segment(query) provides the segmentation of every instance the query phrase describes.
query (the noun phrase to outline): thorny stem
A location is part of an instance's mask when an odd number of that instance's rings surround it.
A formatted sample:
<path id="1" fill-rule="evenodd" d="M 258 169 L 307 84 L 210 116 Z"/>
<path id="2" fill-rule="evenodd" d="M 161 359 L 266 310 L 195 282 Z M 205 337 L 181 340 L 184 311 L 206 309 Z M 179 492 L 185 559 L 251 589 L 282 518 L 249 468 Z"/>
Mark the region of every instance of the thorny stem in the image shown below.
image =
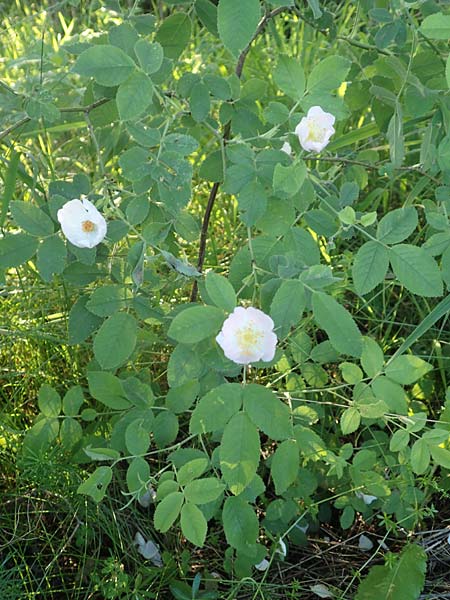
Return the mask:
<path id="1" fill-rule="evenodd" d="M 197 270 L 202 273 L 205 257 L 209 224 L 213 207 L 216 199 L 220 184 L 219 182 L 216 182 L 211 189 L 203 218 L 200 237 L 198 258 L 197 265 Z M 290 9 L 287 7 L 280 7 L 267 13 L 261 20 L 251 40 L 241 53 L 236 66 L 235 73 L 239 79 L 241 78 L 246 58 L 253 42 L 264 30 L 268 22 L 273 18 L 282 12 Z M 231 124 L 228 122 L 224 129 L 222 139 L 225 146 L 230 137 L 231 131 Z M 194 281 L 190 298 L 190 302 L 195 302 L 197 298 L 198 288 L 197 281 Z"/>

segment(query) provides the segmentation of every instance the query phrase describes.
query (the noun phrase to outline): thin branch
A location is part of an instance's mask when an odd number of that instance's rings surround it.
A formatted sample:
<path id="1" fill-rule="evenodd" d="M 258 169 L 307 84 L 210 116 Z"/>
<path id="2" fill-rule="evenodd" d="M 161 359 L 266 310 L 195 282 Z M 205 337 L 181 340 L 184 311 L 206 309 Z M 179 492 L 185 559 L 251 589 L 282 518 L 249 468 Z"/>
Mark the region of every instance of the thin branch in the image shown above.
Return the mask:
<path id="1" fill-rule="evenodd" d="M 63 108 L 59 109 L 60 113 L 85 113 L 89 114 L 93 109 L 98 107 L 104 104 L 111 99 L 106 98 L 102 98 L 84 107 L 71 107 Z M 11 133 L 20 128 L 32 120 L 27 116 L 21 119 L 6 129 L 0 132 L 0 140 L 6 137 Z"/>
<path id="2" fill-rule="evenodd" d="M 322 156 L 318 157 L 314 156 L 304 156 L 305 160 L 310 160 L 318 162 L 328 162 L 361 166 L 369 170 L 378 170 L 390 163 L 371 163 L 338 156 Z M 421 165 L 412 165 L 410 166 L 401 166 L 396 168 L 396 170 L 401 171 L 417 172 L 417 173 L 428 178 L 439 186 L 442 182 L 428 173 L 422 170 Z"/>
<path id="3" fill-rule="evenodd" d="M 381 49 L 373 45 L 365 44 L 367 43 L 360 42 L 351 38 L 343 36 L 337 36 L 336 39 L 344 41 L 353 46 L 361 49 L 378 52 L 380 54 L 388 56 L 393 56 L 393 53 L 387 50 Z"/>
<path id="4" fill-rule="evenodd" d="M 201 273 L 204 264 L 210 219 L 219 188 L 220 183 L 216 182 L 211 189 L 203 218 L 200 237 L 197 270 Z M 264 30 L 268 22 L 283 11 L 289 10 L 289 7 L 280 7 L 265 14 L 260 21 L 253 37 L 244 49 L 239 56 L 235 70 L 235 73 L 239 79 L 241 78 L 246 58 L 249 52 L 251 46 L 254 41 Z M 229 121 L 224 129 L 224 132 L 222 137 L 224 146 L 225 146 L 230 137 L 231 131 L 231 124 Z M 197 300 L 198 286 L 197 281 L 194 281 L 190 298 L 191 303 Z"/>

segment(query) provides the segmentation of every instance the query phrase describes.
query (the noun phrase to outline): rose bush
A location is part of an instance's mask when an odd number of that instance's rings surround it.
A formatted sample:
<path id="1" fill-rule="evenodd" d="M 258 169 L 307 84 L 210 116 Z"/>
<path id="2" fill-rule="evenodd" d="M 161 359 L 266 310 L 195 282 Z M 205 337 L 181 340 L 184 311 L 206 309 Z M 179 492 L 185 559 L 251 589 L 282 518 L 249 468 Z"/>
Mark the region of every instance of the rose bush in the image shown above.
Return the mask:
<path id="1" fill-rule="evenodd" d="M 250 576 L 254 568 L 273 561 L 281 544 L 288 551 L 307 542 L 307 533 L 334 519 L 344 531 L 360 520 L 413 530 L 434 512 L 432 486 L 446 490 L 450 461 L 448 367 L 448 335 L 435 327 L 449 309 L 450 273 L 448 71 L 442 57 L 450 29 L 435 3 L 360 2 L 359 10 L 370 31 L 354 25 L 363 40 L 340 34 L 337 26 L 346 20 L 338 3 L 260 2 L 256 0 L 198 0 L 190 4 L 173 2 L 156 14 L 108 3 L 97 14 L 99 30 L 66 34 L 40 89 L 8 91 L 9 121 L 0 139 L 14 147 L 13 132 L 30 138 L 34 129 L 56 135 L 82 127 L 84 140 L 58 167 L 59 178 L 44 174 L 44 181 L 33 186 L 27 152 L 19 145 L 6 160 L 0 262 L 7 286 L 14 285 L 17 268 L 64 290 L 69 302 L 66 345 L 84 348 L 83 372 L 73 386 L 44 381 L 37 398 L 38 415 L 23 439 L 22 461 L 43 460 L 57 447 L 61 461 L 78 467 L 77 493 L 97 504 L 120 489 L 120 501 L 137 503 L 150 514 L 153 538 L 174 553 L 179 536 L 200 548 L 214 535 L 220 537 L 224 569 L 238 577 Z M 161 563 L 156 543 L 139 532 L 136 551 Z M 406 547 L 406 562 L 425 565 L 424 551 L 413 545 Z M 420 593 L 423 567 L 412 579 Z M 18 190 L 7 181 L 23 177 Z M 199 42 L 210 40 L 211 55 Z M 55 82 L 52 69 L 66 74 Z"/>

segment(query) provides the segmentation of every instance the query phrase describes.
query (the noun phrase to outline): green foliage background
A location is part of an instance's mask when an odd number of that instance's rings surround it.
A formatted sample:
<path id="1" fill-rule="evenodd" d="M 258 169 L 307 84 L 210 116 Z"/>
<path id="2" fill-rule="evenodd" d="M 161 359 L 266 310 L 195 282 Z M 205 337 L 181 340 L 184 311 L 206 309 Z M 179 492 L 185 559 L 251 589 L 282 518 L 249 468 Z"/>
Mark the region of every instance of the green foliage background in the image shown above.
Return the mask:
<path id="1" fill-rule="evenodd" d="M 0 219 L 2 419 L 0 445 L 5 474 L 5 556 L 0 579 L 10 597 L 27 597 L 47 585 L 47 597 L 87 598 L 90 592 L 109 598 L 233 598 L 248 580 L 253 597 L 272 597 L 273 563 L 280 561 L 280 540 L 288 545 L 287 561 L 327 524 L 340 534 L 370 527 L 382 538 L 397 536 L 396 551 L 419 531 L 444 518 L 439 507 L 448 496 L 450 462 L 449 311 L 450 263 L 449 13 L 445 2 L 388 0 L 282 2 L 250 0 L 144 2 L 69 0 L 41 6 L 3 3 L 0 75 L 1 208 Z M 425 582 L 426 553 L 419 545 L 409 542 L 398 556 L 388 555 L 358 588 L 360 571 L 329 587 L 338 598 L 418 598 Z M 214 338 L 236 305 L 256 306 L 272 316 L 279 342 L 274 360 L 245 370 L 224 357 Z M 56 213 L 67 201 L 86 194 L 108 220 L 106 241 L 92 250 L 76 248 L 60 234 Z M 315 104 L 336 116 L 336 133 L 322 154 L 305 153 L 293 131 L 304 114 Z M 14 515 L 21 524 L 26 504 L 39 517 L 37 552 L 27 544 L 17 549 Z M 132 543 L 136 530 L 158 543 L 163 553 L 163 569 L 142 560 Z M 291 587 L 292 597 L 318 597 L 301 583 Z M 263 575 L 254 569 L 266 556 L 272 565 Z M 209 574 L 213 567 L 222 579 L 219 588 Z M 285 141 L 293 147 L 290 155 L 281 150 Z M 41 516 L 58 508 L 49 521 Z"/>

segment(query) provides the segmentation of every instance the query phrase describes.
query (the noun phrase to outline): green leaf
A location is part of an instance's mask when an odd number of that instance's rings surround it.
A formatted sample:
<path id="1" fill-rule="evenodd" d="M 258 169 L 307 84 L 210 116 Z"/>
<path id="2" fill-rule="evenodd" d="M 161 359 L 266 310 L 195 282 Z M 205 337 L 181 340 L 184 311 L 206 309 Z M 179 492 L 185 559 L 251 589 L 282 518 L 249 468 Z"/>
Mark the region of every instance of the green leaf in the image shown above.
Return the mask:
<path id="1" fill-rule="evenodd" d="M 297 101 L 301 99 L 305 91 L 305 75 L 303 69 L 299 60 L 285 55 L 281 55 L 276 66 L 273 76 L 275 84 L 289 97 Z"/>
<path id="2" fill-rule="evenodd" d="M 378 565 L 371 568 L 369 573 L 359 585 L 355 600 L 418 600 L 425 583 L 427 556 L 423 548 L 415 544 L 408 544 L 398 557 L 390 556 L 395 560 L 390 560 L 388 565 Z"/>
<path id="3" fill-rule="evenodd" d="M 50 385 L 44 384 L 39 388 L 38 399 L 38 406 L 43 415 L 47 417 L 56 417 L 60 415 L 61 409 L 61 399 L 58 393 Z"/>
<path id="4" fill-rule="evenodd" d="M 177 482 L 171 479 L 166 479 L 168 480 L 160 481 L 159 483 L 156 498 L 159 501 L 163 500 L 168 495 L 179 490 L 179 486 Z"/>
<path id="5" fill-rule="evenodd" d="M 179 515 L 185 498 L 181 492 L 173 492 L 168 495 L 157 505 L 154 516 L 154 524 L 156 529 L 161 532 L 164 533 L 168 531 Z"/>
<path id="6" fill-rule="evenodd" d="M 173 133 L 166 135 L 163 139 L 163 145 L 165 150 L 169 152 L 176 152 L 184 156 L 191 154 L 197 150 L 199 146 L 198 142 L 195 138 L 190 135 L 178 133 Z"/>
<path id="7" fill-rule="evenodd" d="M 334 348 L 341 353 L 356 357 L 360 357 L 362 350 L 362 337 L 354 321 L 349 312 L 330 296 L 322 292 L 314 292 L 312 295 L 312 301 L 314 317 L 321 328 L 325 330 Z"/>
<path id="8" fill-rule="evenodd" d="M 71 416 L 73 417 L 78 415 L 80 407 L 81 407 L 84 401 L 84 397 L 82 388 L 78 385 L 72 387 L 68 390 L 64 396 L 63 401 L 63 413 L 67 416 Z"/>
<path id="9" fill-rule="evenodd" d="M 410 439 L 410 434 L 403 429 L 398 429 L 392 436 L 390 441 L 389 448 L 393 452 L 397 452 L 402 450 L 408 446 Z"/>
<path id="10" fill-rule="evenodd" d="M 275 331 L 279 339 L 283 339 L 289 332 L 291 326 L 296 326 L 299 322 L 305 308 L 306 302 L 304 287 L 303 283 L 298 280 L 284 280 L 274 296 L 270 307 L 270 315 L 274 322 L 275 326 Z"/>
<path id="11" fill-rule="evenodd" d="M 447 84 L 450 88 L 450 54 L 447 59 L 445 72 L 446 76 Z"/>
<path id="12" fill-rule="evenodd" d="M 244 185 L 238 194 L 238 202 L 240 213 L 240 217 L 243 223 L 248 227 L 253 227 L 260 218 L 264 216 L 267 208 L 267 194 L 263 185 L 259 181 L 255 180 Z"/>
<path id="13" fill-rule="evenodd" d="M 273 440 L 283 440 L 293 436 L 293 432 L 290 411 L 289 407 L 284 403 L 270 390 L 262 385 L 254 384 L 245 385 L 243 392 L 244 409 L 254 424 Z"/>
<path id="14" fill-rule="evenodd" d="M 134 493 L 141 490 L 145 493 L 147 490 L 147 485 L 150 479 L 150 468 L 148 462 L 142 456 L 133 458 L 128 467 L 126 475 L 127 486 L 130 493 Z"/>
<path id="15" fill-rule="evenodd" d="M 419 29 L 426 37 L 436 40 L 450 40 L 450 15 L 437 12 L 427 16 L 423 21 Z"/>
<path id="16" fill-rule="evenodd" d="M 144 73 L 140 71 L 135 71 L 130 77 L 119 86 L 116 98 L 117 106 L 120 118 L 122 121 L 136 120 L 144 113 L 151 102 L 153 94 L 153 85 L 149 77 Z"/>
<path id="17" fill-rule="evenodd" d="M 368 377 L 373 377 L 379 373 L 382 369 L 384 364 L 384 356 L 383 352 L 375 340 L 368 337 L 363 337 L 363 348 L 361 356 L 361 364 Z"/>
<path id="18" fill-rule="evenodd" d="M 52 234 L 54 230 L 53 223 L 49 216 L 39 208 L 29 202 L 15 201 L 10 203 L 11 213 L 17 225 L 32 235 L 40 237 L 44 237 Z"/>
<path id="19" fill-rule="evenodd" d="M 88 301 L 88 296 L 80 296 L 72 307 L 69 313 L 68 326 L 68 340 L 69 344 L 78 344 L 84 341 L 95 331 L 102 321 L 103 320 L 89 311 L 85 308 Z"/>
<path id="20" fill-rule="evenodd" d="M 154 439 L 159 449 L 160 448 L 164 448 L 174 442 L 178 434 L 179 428 L 178 419 L 176 415 L 167 410 L 159 413 L 155 419 L 153 431 Z"/>
<path id="21" fill-rule="evenodd" d="M 90 297 L 85 307 L 92 313 L 101 317 L 106 317 L 111 315 L 118 311 L 125 306 L 126 300 L 126 290 L 123 286 L 115 285 L 107 285 L 96 288 Z"/>
<path id="22" fill-rule="evenodd" d="M 3 193 L 0 199 L 0 227 L 2 227 L 5 221 L 10 202 L 14 196 L 18 171 L 20 162 L 20 154 L 11 148 L 9 162 L 4 179 L 4 186 Z"/>
<path id="23" fill-rule="evenodd" d="M 196 13 L 198 17 L 201 22 L 213 35 L 218 36 L 217 21 L 217 8 L 215 4 L 210 0 L 195 0 L 195 7 Z"/>
<path id="24" fill-rule="evenodd" d="M 131 315 L 123 312 L 114 314 L 105 321 L 100 328 L 95 337 L 93 346 L 95 357 L 103 369 L 114 369 L 124 364 L 133 352 L 137 341 L 137 324 L 136 319 Z"/>
<path id="25" fill-rule="evenodd" d="M 296 440 L 284 440 L 277 448 L 272 457 L 271 464 L 271 475 L 274 482 L 276 495 L 280 495 L 288 489 L 290 485 L 296 481 L 299 468 L 299 452 Z"/>
<path id="26" fill-rule="evenodd" d="M 224 504 L 222 516 L 224 530 L 226 539 L 229 545 L 239 550 L 245 551 L 255 544 L 259 531 L 259 525 L 257 516 L 251 506 L 245 501 L 238 497 L 228 497 Z"/>
<path id="27" fill-rule="evenodd" d="M 116 410 L 122 410 L 130 407 L 130 402 L 126 399 L 121 380 L 112 374 L 107 372 L 90 371 L 87 376 L 89 387 L 89 391 L 92 397 L 109 407 Z"/>
<path id="28" fill-rule="evenodd" d="M 121 380 L 122 386 L 128 400 L 133 403 L 133 405 L 144 410 L 146 410 L 154 405 L 154 397 L 152 389 L 149 385 L 141 381 L 137 377 L 131 376 L 127 376 L 126 378 Z"/>
<path id="29" fill-rule="evenodd" d="M 401 242 L 412 234 L 416 228 L 418 223 L 418 219 L 417 210 L 411 206 L 397 209 L 391 211 L 382 218 L 379 223 L 377 229 L 377 239 L 386 244 L 395 244 Z"/>
<path id="30" fill-rule="evenodd" d="M 400 283 L 411 292 L 426 297 L 433 297 L 442 295 L 443 291 L 443 285 L 439 269 L 434 259 L 424 249 L 408 244 L 398 244 L 390 249 L 389 255 L 392 268 Z"/>
<path id="31" fill-rule="evenodd" d="M 133 146 L 121 154 L 119 160 L 119 164 L 122 169 L 125 178 L 131 181 L 138 181 L 148 175 L 149 167 L 148 156 L 149 158 L 149 151 L 138 146 Z M 127 127 L 129 127 L 131 123 L 127 123 Z"/>
<path id="32" fill-rule="evenodd" d="M 94 501 L 98 503 L 102 500 L 106 493 L 107 488 L 112 479 L 112 469 L 108 466 L 102 466 L 97 468 L 89 478 L 78 487 L 77 493 L 90 496 Z"/>
<path id="33" fill-rule="evenodd" d="M 344 362 L 340 364 L 343 380 L 352 385 L 359 383 L 363 378 L 363 373 L 361 369 L 356 365 L 352 363 L 348 362 Z"/>
<path id="34" fill-rule="evenodd" d="M 255 426 L 250 420 L 246 413 L 241 412 L 234 415 L 225 427 L 220 447 L 220 464 L 223 476 L 231 491 L 235 495 L 240 494 L 247 486 L 255 475 L 259 464 L 260 452 L 260 441 L 258 432 Z"/>
<path id="35" fill-rule="evenodd" d="M 50 283 L 54 274 L 60 274 L 63 272 L 66 265 L 66 260 L 67 252 L 65 244 L 59 236 L 55 235 L 44 239 L 37 249 L 37 267 L 43 280 Z"/>
<path id="36" fill-rule="evenodd" d="M 444 468 L 450 471 L 450 450 L 437 446 L 430 445 L 429 449 L 432 457 L 435 463 Z"/>
<path id="37" fill-rule="evenodd" d="M 401 385 L 392 381 L 386 377 L 377 377 L 373 382 L 371 387 L 376 398 L 382 399 L 387 405 L 389 409 L 389 412 L 395 413 L 399 415 L 408 415 L 408 397 Z"/>
<path id="38" fill-rule="evenodd" d="M 79 422 L 75 419 L 71 417 L 67 417 L 62 420 L 59 436 L 60 435 L 61 444 L 64 449 L 69 450 L 75 446 L 83 436 L 83 431 L 81 426 Z"/>
<path id="39" fill-rule="evenodd" d="M 433 369 L 432 365 L 417 356 L 411 355 L 403 355 L 393 359 L 386 367 L 385 372 L 388 377 L 397 383 L 404 385 L 409 385 L 417 381 Z"/>
<path id="40" fill-rule="evenodd" d="M 208 87 L 203 83 L 199 83 L 192 87 L 189 101 L 191 114 L 193 119 L 198 123 L 204 121 L 207 117 L 209 113 L 210 109 L 210 99 Z"/>
<path id="41" fill-rule="evenodd" d="M 208 181 L 217 182 L 223 182 L 224 177 L 223 172 L 223 163 L 222 152 L 219 150 L 209 154 L 202 163 L 200 167 L 199 173 L 199 177 Z"/>
<path id="42" fill-rule="evenodd" d="M 191 434 L 199 434 L 216 431 L 223 429 L 230 419 L 240 410 L 242 403 L 242 386 L 236 383 L 225 383 L 210 391 L 200 399 L 192 414 L 189 429 Z"/>
<path id="43" fill-rule="evenodd" d="M 150 444 L 150 439 L 148 429 L 144 427 L 144 419 L 138 418 L 131 422 L 127 427 L 125 433 L 125 441 L 128 452 L 132 455 L 135 456 L 141 455 L 146 453 Z"/>
<path id="44" fill-rule="evenodd" d="M 134 46 L 139 37 L 135 28 L 126 22 L 109 29 L 108 34 L 108 39 L 111 44 L 120 48 L 128 55 L 132 57 L 134 56 L 133 52 Z"/>
<path id="45" fill-rule="evenodd" d="M 53 417 L 42 417 L 26 432 L 23 442 L 24 450 L 30 450 L 34 452 L 40 452 L 49 449 L 58 436 L 59 430 L 59 418 Z"/>
<path id="46" fill-rule="evenodd" d="M 120 457 L 120 453 L 115 449 L 103 447 L 99 448 L 92 448 L 90 445 L 83 449 L 86 455 L 93 460 L 101 461 L 116 460 Z"/>
<path id="47" fill-rule="evenodd" d="M 200 477 L 206 469 L 208 465 L 208 460 L 205 458 L 198 458 L 191 460 L 185 464 L 178 470 L 177 477 L 178 483 L 183 486 L 187 484 L 198 477 Z"/>
<path id="48" fill-rule="evenodd" d="M 236 294 L 234 289 L 230 282 L 224 277 L 211 271 L 206 275 L 205 282 L 207 294 L 212 302 L 218 307 L 228 312 L 232 312 L 236 306 Z"/>
<path id="49" fill-rule="evenodd" d="M 275 167 L 273 175 L 273 189 L 275 194 L 285 198 L 289 198 L 298 193 L 304 182 L 307 174 L 306 164 L 302 161 L 300 161 L 286 167 L 279 163 Z"/>
<path id="50" fill-rule="evenodd" d="M 194 504 L 186 502 L 181 510 L 181 530 L 186 539 L 198 547 L 202 547 L 205 541 L 207 530 L 207 522 L 201 510 Z"/>
<path id="51" fill-rule="evenodd" d="M 187 344 L 194 344 L 204 339 L 212 336 L 218 333 L 224 321 L 224 312 L 218 308 L 210 306 L 195 306 L 186 308 L 177 314 L 170 325 L 168 332 L 169 337 L 179 342 Z"/>
<path id="52" fill-rule="evenodd" d="M 191 33 L 191 21 L 188 15 L 181 12 L 177 12 L 166 18 L 158 30 L 155 40 L 163 46 L 165 56 L 170 59 L 177 59 L 190 41 Z"/>
<path id="53" fill-rule="evenodd" d="M 352 433 L 358 429 L 360 425 L 361 419 L 361 415 L 358 409 L 354 407 L 348 407 L 342 414 L 340 420 L 340 424 L 342 432 L 345 435 Z"/>
<path id="54" fill-rule="evenodd" d="M 333 90 L 339 87 L 344 82 L 351 65 L 351 61 L 341 56 L 329 56 L 316 65 L 313 69 L 308 79 L 307 88 L 310 94 L 319 94 Z"/>
<path id="55" fill-rule="evenodd" d="M 224 484 L 220 482 L 216 477 L 210 477 L 212 478 L 196 479 L 187 484 L 184 490 L 184 493 L 186 500 L 195 504 L 205 504 L 214 501 L 221 495 L 225 488 Z"/>
<path id="56" fill-rule="evenodd" d="M 38 240 L 25 233 L 19 233 L 17 234 L 7 234 L 2 238 L 0 238 L 0 268 L 2 269 L 20 266 L 22 264 L 29 260 L 35 254 L 38 244 Z"/>
<path id="57" fill-rule="evenodd" d="M 384 280 L 389 264 L 389 257 L 388 250 L 382 245 L 374 241 L 369 241 L 359 248 L 355 256 L 352 271 L 353 280 L 356 292 L 360 295 L 365 295 Z"/>
<path id="58" fill-rule="evenodd" d="M 145 73 L 150 74 L 156 73 L 160 68 L 163 62 L 164 54 L 162 46 L 157 42 L 150 42 L 144 39 L 139 39 L 134 46 L 134 50 L 141 66 Z"/>
<path id="59" fill-rule="evenodd" d="M 142 123 L 135 124 L 129 122 L 126 124 L 127 130 L 134 140 L 139 144 L 146 147 L 152 147 L 160 145 L 161 135 L 158 129 L 144 126 Z M 148 152 L 138 148 L 134 150 L 141 165 L 147 162 Z M 137 196 L 134 200 L 145 205 L 147 208 L 146 217 L 149 207 L 149 200 L 144 196 Z M 124 166 L 122 160 L 121 162 L 122 155 L 119 160 L 119 164 L 124 168 L 128 167 L 129 171 L 133 171 L 133 165 L 131 160 Z M 133 199 L 127 207 L 127 217 L 128 215 L 129 207 L 133 204 Z"/>
<path id="60" fill-rule="evenodd" d="M 404 159 L 405 153 L 405 149 L 403 131 L 403 115 L 401 105 L 397 102 L 395 106 L 394 113 L 390 120 L 387 131 L 387 138 L 389 142 L 390 150 L 390 158 L 393 165 L 396 168 L 400 167 Z"/>
<path id="61" fill-rule="evenodd" d="M 321 9 L 320 10 L 319 0 L 307 0 L 309 6 L 313 13 L 314 20 L 315 19 L 320 19 L 323 13 Z"/>
<path id="62" fill-rule="evenodd" d="M 425 440 L 421 439 L 416 440 L 412 447 L 410 460 L 412 469 L 415 474 L 419 475 L 424 473 L 427 469 L 429 465 L 430 461 L 430 451 L 428 445 Z"/>
<path id="63" fill-rule="evenodd" d="M 168 409 L 176 414 L 185 412 L 190 409 L 199 392 L 200 387 L 198 381 L 192 380 L 170 389 L 166 397 L 165 403 Z"/>
<path id="64" fill-rule="evenodd" d="M 256 31 L 261 15 L 261 9 L 259 0 L 243 0 L 237 3 L 235 0 L 219 0 L 217 19 L 219 35 L 224 45 L 233 55 L 238 56 L 241 51 L 250 43 Z"/>
<path id="65" fill-rule="evenodd" d="M 84 51 L 78 58 L 73 68 L 74 72 L 87 77 L 93 77 L 98 84 L 110 87 L 115 86 L 120 84 L 127 79 L 136 68 L 134 61 L 121 49 L 112 45 L 96 45 Z"/>

